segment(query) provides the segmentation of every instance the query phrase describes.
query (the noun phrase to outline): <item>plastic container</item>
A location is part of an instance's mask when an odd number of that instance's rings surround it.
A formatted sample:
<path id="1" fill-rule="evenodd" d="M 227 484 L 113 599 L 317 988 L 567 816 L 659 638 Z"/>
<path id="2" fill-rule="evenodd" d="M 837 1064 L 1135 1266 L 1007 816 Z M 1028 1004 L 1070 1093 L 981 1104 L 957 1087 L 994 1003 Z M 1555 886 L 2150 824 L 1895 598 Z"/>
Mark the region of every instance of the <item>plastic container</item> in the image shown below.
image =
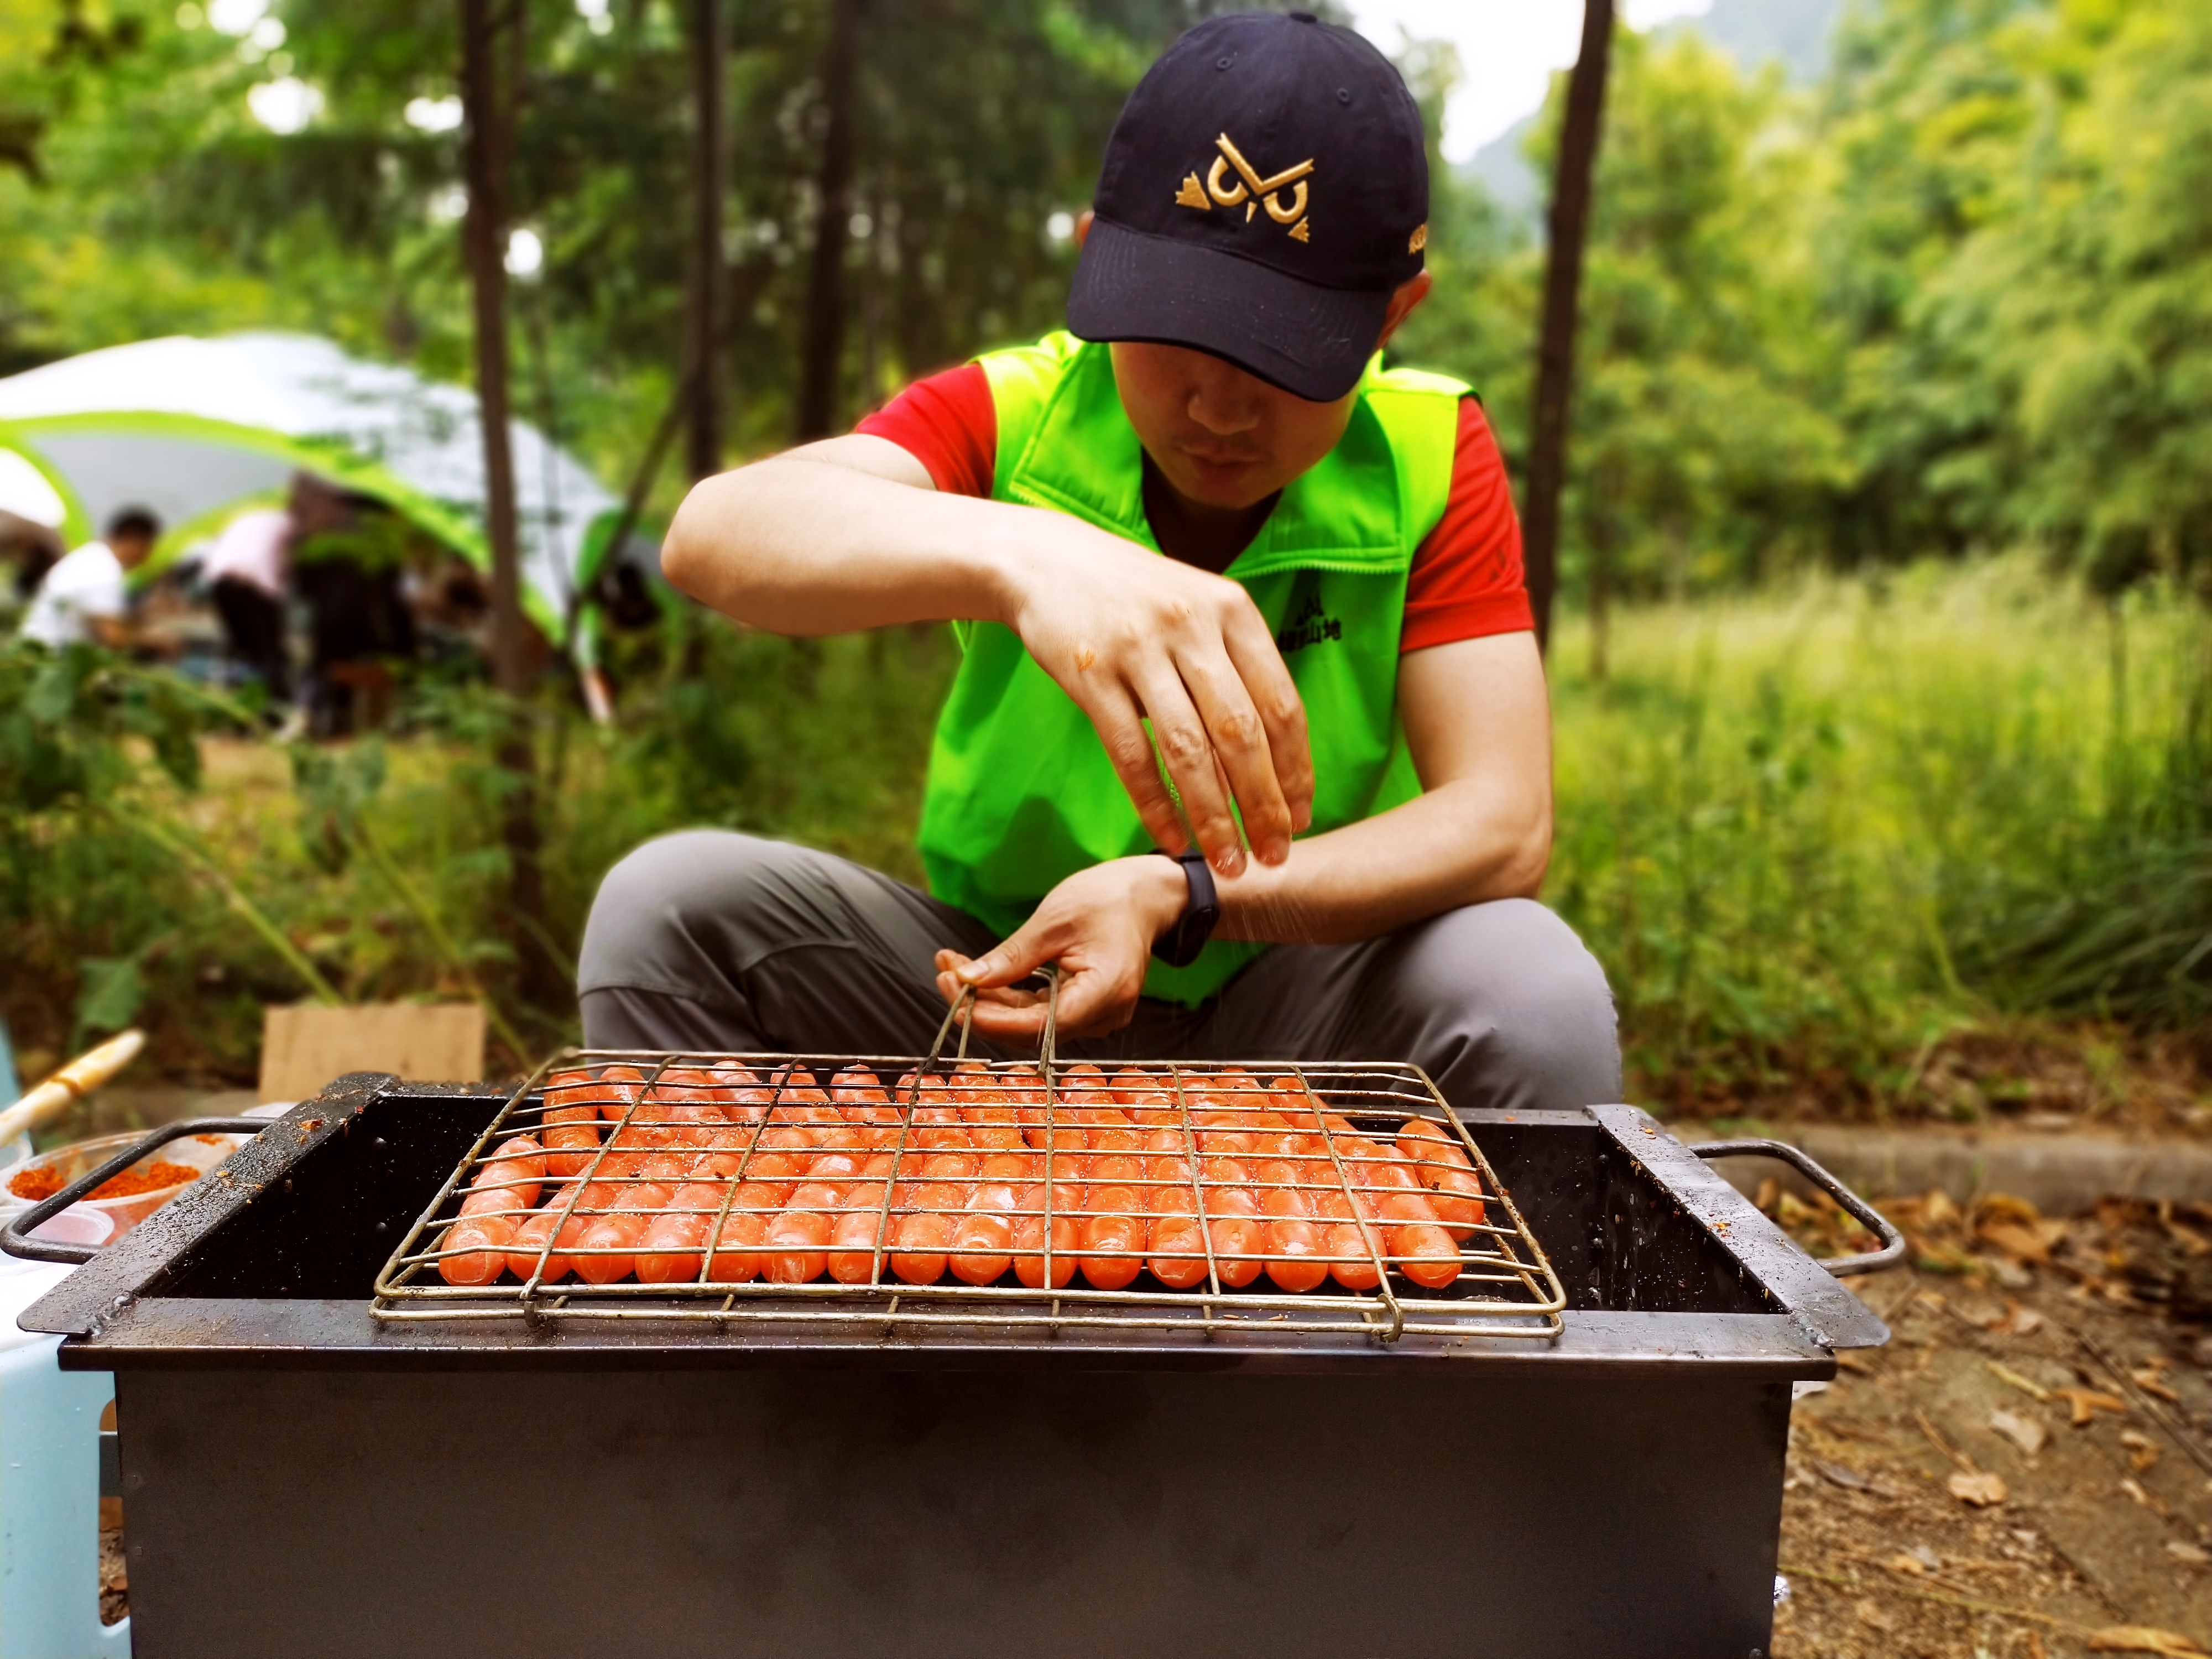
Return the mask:
<path id="1" fill-rule="evenodd" d="M 130 1620 L 102 1624 L 99 1601 L 99 1504 L 100 1492 L 100 1417 L 113 1392 L 112 1372 L 61 1372 L 55 1358 L 60 1338 L 21 1331 L 17 1316 L 75 1270 L 70 1267 L 0 1257 L 0 1659 L 127 1659 L 131 1650 Z"/>
<path id="2" fill-rule="evenodd" d="M 100 1243 L 110 1243 L 185 1189 L 190 1182 L 179 1182 L 163 1188 L 106 1200 L 85 1199 L 53 1219 L 58 1223 L 74 1217 L 71 1241 Z M 84 1140 L 32 1158 L 0 1177 L 0 1224 L 33 1202 L 16 1195 L 5 1183 L 27 1170 L 52 1169 L 65 1184 L 140 1141 L 145 1132 L 133 1131 Z M 203 1175 L 226 1159 L 243 1139 L 228 1133 L 189 1136 L 163 1146 L 131 1167 L 134 1170 L 157 1161 L 188 1166 Z M 88 1232 L 94 1216 L 105 1223 L 107 1231 L 100 1238 L 77 1237 L 78 1230 Z"/>

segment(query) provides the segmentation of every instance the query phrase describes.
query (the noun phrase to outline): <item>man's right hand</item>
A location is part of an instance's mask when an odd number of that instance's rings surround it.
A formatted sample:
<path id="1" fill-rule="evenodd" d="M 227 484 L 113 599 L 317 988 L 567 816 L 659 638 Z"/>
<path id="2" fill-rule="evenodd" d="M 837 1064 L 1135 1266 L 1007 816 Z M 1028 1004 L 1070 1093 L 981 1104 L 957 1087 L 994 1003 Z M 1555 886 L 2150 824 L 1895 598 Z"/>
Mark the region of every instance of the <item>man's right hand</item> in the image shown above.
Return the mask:
<path id="1" fill-rule="evenodd" d="M 1279 866 L 1310 819 L 1313 774 L 1304 707 L 1264 621 L 1239 584 L 1153 553 L 1071 516 L 1041 508 L 938 494 L 927 471 L 903 448 L 878 436 L 850 434 L 762 461 L 696 485 L 674 521 L 663 551 L 663 569 L 679 589 L 750 625 L 802 636 L 952 617 L 996 619 L 1014 629 L 1031 656 L 1088 715 L 1148 831 L 1164 849 L 1188 851 L 1189 838 L 1154 760 L 1146 719 L 1200 846 L 1217 870 L 1233 876 L 1245 866 L 1231 799 L 1261 864 Z"/>
<path id="2" fill-rule="evenodd" d="M 1036 526 L 1040 533 L 1011 557 L 1001 618 L 1018 633 L 1029 653 L 1086 714 L 1148 831 L 1162 848 L 1188 850 L 1182 818 L 1154 762 L 1154 742 L 1201 850 L 1224 876 L 1237 875 L 1245 863 L 1231 797 L 1254 853 L 1264 865 L 1281 864 L 1294 835 L 1310 823 L 1313 770 L 1304 705 L 1264 620 L 1239 583 L 1157 555 L 1078 520 L 1050 515 Z"/>

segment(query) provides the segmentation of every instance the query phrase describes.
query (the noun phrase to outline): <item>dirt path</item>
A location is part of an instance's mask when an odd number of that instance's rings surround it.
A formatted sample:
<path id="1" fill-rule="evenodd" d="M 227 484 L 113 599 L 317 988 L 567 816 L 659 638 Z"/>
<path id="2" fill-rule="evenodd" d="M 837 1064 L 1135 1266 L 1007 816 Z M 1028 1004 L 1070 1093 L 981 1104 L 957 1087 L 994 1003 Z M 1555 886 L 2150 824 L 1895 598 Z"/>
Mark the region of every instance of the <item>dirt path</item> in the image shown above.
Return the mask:
<path id="1" fill-rule="evenodd" d="M 1940 1199 L 1888 1206 L 1913 1240 L 1917 1265 L 1859 1285 L 1896 1334 L 1886 1350 L 1847 1358 L 1834 1384 L 1801 1401 L 1794 1419 L 1780 1559 L 1792 1594 L 1778 1613 L 1775 1659 L 1948 1659 L 2125 1652 L 2196 1655 L 2212 1644 L 2212 1211 L 2110 1202 L 2074 1223 L 2049 1222 L 1997 1199 L 1966 1217 Z M 1828 1218 L 1800 1212 L 1792 1231 L 1840 1243 Z"/>

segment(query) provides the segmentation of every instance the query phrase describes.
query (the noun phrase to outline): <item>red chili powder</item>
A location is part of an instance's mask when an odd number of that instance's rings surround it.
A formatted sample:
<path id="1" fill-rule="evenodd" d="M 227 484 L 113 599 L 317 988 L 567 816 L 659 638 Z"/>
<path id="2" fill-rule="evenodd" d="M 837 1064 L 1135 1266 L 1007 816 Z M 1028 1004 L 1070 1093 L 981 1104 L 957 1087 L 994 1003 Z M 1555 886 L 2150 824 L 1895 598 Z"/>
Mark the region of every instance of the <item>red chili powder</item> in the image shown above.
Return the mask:
<path id="1" fill-rule="evenodd" d="M 92 1200 L 108 1200 L 150 1193 L 197 1179 L 202 1172 L 192 1166 L 157 1159 L 143 1167 L 125 1171 L 96 1188 L 89 1196 Z M 66 1184 L 59 1171 L 49 1165 L 24 1170 L 9 1179 L 9 1189 L 15 1197 L 36 1202 L 53 1196 Z"/>

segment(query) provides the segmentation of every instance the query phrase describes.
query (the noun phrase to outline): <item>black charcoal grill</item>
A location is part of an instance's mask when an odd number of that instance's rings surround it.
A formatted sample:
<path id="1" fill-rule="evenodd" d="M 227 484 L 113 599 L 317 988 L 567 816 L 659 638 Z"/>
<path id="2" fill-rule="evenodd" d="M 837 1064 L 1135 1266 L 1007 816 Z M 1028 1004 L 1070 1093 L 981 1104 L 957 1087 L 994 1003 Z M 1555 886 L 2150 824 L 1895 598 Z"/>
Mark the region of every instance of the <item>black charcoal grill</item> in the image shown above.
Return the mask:
<path id="1" fill-rule="evenodd" d="M 453 1288 L 436 1275 L 443 1224 L 500 1139 L 543 1115 L 543 1092 L 428 1087 L 356 1073 L 270 1125 L 221 1170 L 84 1266 L 22 1318 L 26 1328 L 62 1333 L 64 1367 L 115 1371 L 135 1649 L 139 1656 L 617 1653 L 812 1655 L 1749 1656 L 1767 1650 L 1792 1385 L 1832 1376 L 1835 1351 L 1886 1341 L 1885 1326 L 1692 1152 L 1637 1109 L 1453 1113 L 1412 1067 L 1264 1067 L 1364 1130 L 1424 1115 L 1460 1130 L 1495 1199 L 1453 1285 L 1425 1292 L 1386 1268 L 1370 1291 L 1225 1285 L 1216 1261 L 1193 1289 L 933 1285 L 606 1285 L 526 1279 Z M 645 1066 L 737 1065 L 769 1078 L 852 1065 L 846 1057 L 628 1056 Z M 1731 1142 L 1726 1150 L 1788 1156 L 1887 1238 L 1883 1252 L 1830 1267 L 1864 1270 L 1902 1251 L 1893 1229 L 1790 1148 Z M 16 1254 L 53 1254 L 27 1238 L 35 1210 L 5 1240 Z M 891 1082 L 932 1061 L 866 1061 Z M 1177 1098 L 1216 1068 L 1180 1067 Z"/>

